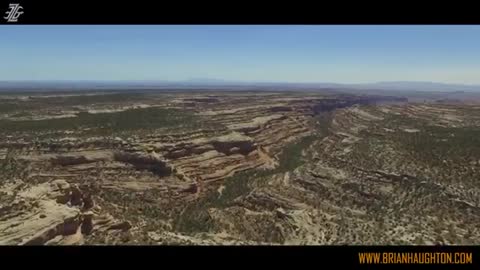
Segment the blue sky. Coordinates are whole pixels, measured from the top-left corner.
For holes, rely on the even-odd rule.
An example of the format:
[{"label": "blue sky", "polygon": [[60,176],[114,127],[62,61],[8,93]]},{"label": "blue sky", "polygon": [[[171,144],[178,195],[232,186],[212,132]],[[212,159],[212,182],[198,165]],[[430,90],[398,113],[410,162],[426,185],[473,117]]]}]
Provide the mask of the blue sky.
[{"label": "blue sky", "polygon": [[383,81],[429,81],[453,83],[480,84],[480,26],[328,26],[324,25],[308,26],[282,25],[208,26],[141,25],[81,26],[70,25],[60,26],[33,26],[18,25],[14,26],[0,26],[1,45],[0,50],[0,80],[182,80],[194,78],[208,78],[243,81],[316,82],[359,83]]}]

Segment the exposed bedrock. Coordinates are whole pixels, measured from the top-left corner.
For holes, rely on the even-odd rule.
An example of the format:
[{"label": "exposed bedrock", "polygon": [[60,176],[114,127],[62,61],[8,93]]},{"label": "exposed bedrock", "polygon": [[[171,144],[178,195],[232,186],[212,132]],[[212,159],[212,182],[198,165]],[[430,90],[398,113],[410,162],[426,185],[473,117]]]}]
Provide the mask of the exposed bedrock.
[{"label": "exposed bedrock", "polygon": [[[50,243],[63,244],[80,244],[84,241],[82,233],[89,233],[97,229],[92,222],[93,218],[98,219],[89,209],[94,205],[92,199],[81,191],[77,186],[69,183],[60,179],[18,190],[22,187],[22,183],[12,184],[9,188],[3,187],[7,195],[15,190],[15,196],[11,202],[0,203],[1,220],[0,225],[0,244],[8,245],[12,244],[23,245],[41,245]],[[113,219],[108,224],[113,224]]]},{"label": "exposed bedrock", "polygon": [[40,155],[36,158],[32,158],[32,156],[23,157],[27,159],[38,161],[45,159],[49,159],[51,164],[55,165],[64,166],[70,166],[84,164],[94,163],[100,161],[106,161],[112,159],[112,153],[107,150],[95,150],[91,151],[84,151],[74,152],[66,154],[57,155],[47,154]]},{"label": "exposed bedrock", "polygon": [[256,149],[256,145],[252,138],[233,131],[232,133],[226,135],[210,138],[202,138],[191,141],[179,143],[167,150],[167,152],[163,155],[168,159],[178,159],[184,157],[195,155],[199,155],[213,150],[228,155],[236,153],[240,153],[246,155]]},{"label": "exposed bedrock", "polygon": [[249,132],[254,131],[258,129],[262,129],[268,124],[274,121],[279,121],[283,120],[287,118],[288,117],[282,114],[274,114],[272,115],[255,117],[251,121],[242,123],[237,123],[229,125],[228,128],[235,131],[242,132]]},{"label": "exposed bedrock", "polygon": [[158,175],[168,175],[172,173],[172,168],[168,165],[166,161],[159,156],[155,154],[148,154],[141,152],[115,152],[114,155],[114,160],[131,164],[138,169],[145,169],[150,171]]},{"label": "exposed bedrock", "polygon": [[215,138],[211,142],[214,147],[216,151],[223,153],[227,155],[238,153],[245,155],[249,154],[251,152],[256,149],[256,145],[252,138],[236,133],[231,134]]}]

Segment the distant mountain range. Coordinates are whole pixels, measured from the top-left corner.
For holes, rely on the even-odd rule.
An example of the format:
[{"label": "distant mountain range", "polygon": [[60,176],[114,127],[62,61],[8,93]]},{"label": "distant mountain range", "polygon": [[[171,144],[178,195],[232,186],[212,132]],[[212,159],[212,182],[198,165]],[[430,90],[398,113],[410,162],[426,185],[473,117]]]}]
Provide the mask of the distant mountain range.
[{"label": "distant mountain range", "polygon": [[408,81],[396,81],[356,84],[326,83],[301,83],[279,82],[250,82],[232,81],[204,78],[194,78],[183,81],[150,80],[134,81],[40,81],[0,81],[0,90],[55,90],[60,89],[64,90],[87,89],[97,90],[106,89],[166,89],[189,88],[208,88],[217,89],[222,88],[241,89],[262,88],[280,90],[313,90],[317,89],[372,90],[411,91],[457,92],[480,92],[480,85],[453,84],[430,82]]}]

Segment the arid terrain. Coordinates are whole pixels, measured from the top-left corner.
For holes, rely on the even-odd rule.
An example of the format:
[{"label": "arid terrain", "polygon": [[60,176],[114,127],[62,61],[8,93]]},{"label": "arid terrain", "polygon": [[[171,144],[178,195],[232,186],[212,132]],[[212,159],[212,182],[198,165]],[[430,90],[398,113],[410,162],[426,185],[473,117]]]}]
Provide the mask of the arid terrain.
[{"label": "arid terrain", "polygon": [[0,93],[0,245],[89,245],[104,244],[127,245],[270,245],[457,244],[480,245],[480,106],[474,102],[440,101],[411,101],[401,96],[359,95],[317,91],[303,92],[245,91],[117,91],[79,92]]}]

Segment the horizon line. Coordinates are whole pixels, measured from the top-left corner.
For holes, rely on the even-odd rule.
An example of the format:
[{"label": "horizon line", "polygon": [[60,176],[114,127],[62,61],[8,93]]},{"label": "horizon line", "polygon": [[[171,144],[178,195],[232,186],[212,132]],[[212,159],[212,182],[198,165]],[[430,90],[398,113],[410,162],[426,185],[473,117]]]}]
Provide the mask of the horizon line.
[{"label": "horizon line", "polygon": [[133,82],[167,83],[192,83],[207,84],[211,83],[218,84],[224,83],[233,84],[326,84],[349,85],[365,85],[374,84],[397,83],[416,83],[431,84],[454,85],[480,87],[480,83],[469,83],[451,82],[412,80],[399,80],[385,81],[363,82],[338,82],[318,81],[314,82],[308,81],[304,82],[292,81],[248,81],[224,79],[206,78],[190,78],[186,79],[180,80],[156,79],[106,79],[102,80],[90,79],[44,79],[0,80],[0,83],[10,83],[33,82],[98,82],[113,83],[120,82],[124,83]]}]

